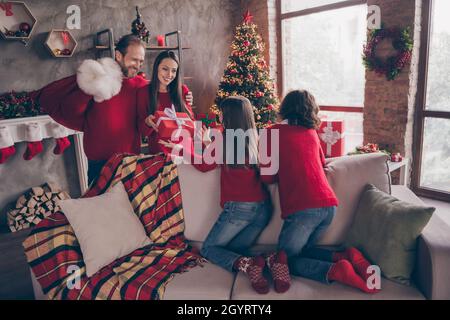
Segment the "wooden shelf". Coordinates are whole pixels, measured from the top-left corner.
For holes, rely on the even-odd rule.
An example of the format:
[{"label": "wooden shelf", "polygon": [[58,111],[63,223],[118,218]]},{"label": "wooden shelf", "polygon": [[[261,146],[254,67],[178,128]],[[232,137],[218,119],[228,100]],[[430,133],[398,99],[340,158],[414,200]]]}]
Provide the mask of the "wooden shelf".
[{"label": "wooden shelf", "polygon": [[[4,10],[0,8],[0,33],[3,38],[7,40],[18,40],[27,43],[30,39],[36,23],[37,19],[33,15],[27,6],[24,2],[14,1],[10,1],[6,2],[0,2],[1,6],[6,6],[10,5],[11,7]],[[14,32],[18,32],[22,23],[27,23],[30,27],[29,31],[26,34],[26,36],[13,36],[7,34],[7,30]],[[11,11],[12,15],[6,15],[9,10]]]},{"label": "wooden shelf", "polygon": [[[45,45],[52,55],[53,57],[58,58],[67,58],[72,57],[77,46],[77,42],[69,30],[63,30],[53,29],[49,34],[45,43]],[[62,51],[66,50],[70,50],[70,54],[57,54],[56,50]],[[66,33],[68,37],[68,43],[64,43],[62,36],[63,33]]]}]

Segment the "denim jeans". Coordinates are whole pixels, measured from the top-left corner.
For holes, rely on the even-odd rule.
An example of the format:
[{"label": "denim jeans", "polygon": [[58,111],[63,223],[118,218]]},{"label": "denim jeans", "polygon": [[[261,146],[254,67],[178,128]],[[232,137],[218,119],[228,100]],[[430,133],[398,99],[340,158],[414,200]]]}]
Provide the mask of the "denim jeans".
[{"label": "denim jeans", "polygon": [[101,161],[103,160],[98,161],[92,160],[88,160],[88,186],[90,187],[92,183],[94,183],[97,179],[98,178],[103,167],[106,163],[108,161]]},{"label": "denim jeans", "polygon": [[289,267],[291,274],[311,279],[325,283],[328,283],[327,274],[332,265],[332,252],[314,247],[319,238],[331,223],[336,211],[336,207],[324,207],[322,208],[308,209],[294,213],[285,219],[279,236],[278,249],[286,252],[288,256]]},{"label": "denim jeans", "polygon": [[272,213],[272,208],[269,201],[263,202],[230,202],[225,202],[223,210],[218,219],[210,231],[205,241],[201,250],[201,254],[210,261],[233,273],[233,264],[240,256],[248,254],[248,250],[253,244],[270,221]]}]

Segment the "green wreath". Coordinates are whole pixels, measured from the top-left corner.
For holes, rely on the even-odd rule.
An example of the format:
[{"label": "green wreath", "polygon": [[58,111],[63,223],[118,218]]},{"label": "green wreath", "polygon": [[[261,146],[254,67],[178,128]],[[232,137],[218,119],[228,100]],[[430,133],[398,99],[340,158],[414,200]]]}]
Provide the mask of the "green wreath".
[{"label": "green wreath", "polygon": [[[368,42],[364,47],[363,54],[363,60],[365,67],[371,71],[374,71],[378,74],[386,76],[389,81],[394,80],[405,66],[405,65],[411,61],[413,45],[413,41],[411,37],[409,28],[402,29],[398,28],[392,28],[386,29],[382,28],[371,31]],[[376,56],[376,50],[379,43],[385,39],[391,39],[393,47],[397,50],[397,54],[389,57],[385,61]]]}]

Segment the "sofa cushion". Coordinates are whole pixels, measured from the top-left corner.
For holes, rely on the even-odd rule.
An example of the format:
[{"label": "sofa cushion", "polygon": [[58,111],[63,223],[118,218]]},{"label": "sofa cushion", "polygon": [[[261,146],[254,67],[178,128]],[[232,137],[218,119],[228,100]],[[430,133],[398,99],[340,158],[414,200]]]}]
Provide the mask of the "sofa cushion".
[{"label": "sofa cushion", "polygon": [[183,209],[185,220],[185,235],[188,240],[195,241],[203,241],[205,239],[222,210],[220,206],[220,170],[216,169],[212,171],[204,173],[200,172],[191,165],[182,164],[178,166],[178,172],[183,204]]},{"label": "sofa cushion", "polygon": [[[327,179],[335,192],[340,202],[335,218],[319,242],[322,245],[338,245],[342,243],[351,224],[360,194],[366,184],[371,183],[384,192],[390,193],[390,181],[387,164],[388,157],[382,153],[374,153],[329,159],[327,169]],[[212,227],[221,212],[220,201],[220,173],[219,169],[206,173],[199,172],[191,165],[179,165],[178,169],[185,219],[185,235],[187,239],[195,241],[203,241]],[[269,187],[274,208],[272,219],[257,241],[257,244],[277,244],[282,223],[277,184]]]},{"label": "sofa cushion", "polygon": [[78,199],[62,200],[58,202],[64,214],[73,228],[81,249],[86,267],[86,273],[89,278],[103,267],[135,250],[148,245],[152,243],[145,233],[144,227],[134,211],[129,200],[127,193],[122,182],[119,182],[106,193],[95,197]]},{"label": "sofa cushion", "polygon": [[250,285],[248,278],[244,275],[240,273],[236,278],[231,296],[231,300],[325,300],[411,300],[424,300],[425,298],[421,292],[415,287],[402,285],[383,278],[381,282],[381,291],[376,294],[367,294],[357,289],[334,282],[329,285],[304,278],[298,277],[293,277],[291,287],[286,293],[280,294],[275,292],[272,285],[269,293],[265,295],[257,294]]},{"label": "sofa cushion", "polygon": [[175,274],[173,279],[167,284],[163,298],[165,300],[229,300],[235,276],[236,275],[212,263],[207,262],[202,266],[197,266],[184,273],[179,274]]},{"label": "sofa cushion", "polygon": [[416,261],[416,255],[417,239],[433,214],[435,208],[417,205],[402,201],[381,191],[369,184],[365,189],[360,200],[353,224],[349,231],[345,244],[347,246],[354,246],[360,249],[371,262],[379,266],[384,276],[394,281],[405,284],[409,284],[411,275]]}]

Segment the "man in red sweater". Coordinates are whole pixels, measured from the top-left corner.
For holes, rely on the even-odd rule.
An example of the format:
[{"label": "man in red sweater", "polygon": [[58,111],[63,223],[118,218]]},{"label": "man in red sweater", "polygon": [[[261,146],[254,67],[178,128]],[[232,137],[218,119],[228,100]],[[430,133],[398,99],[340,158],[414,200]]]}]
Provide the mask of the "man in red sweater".
[{"label": "man in red sweater", "polygon": [[[97,61],[93,60],[85,60],[78,69],[77,74],[54,82],[43,88],[40,95],[40,102],[45,111],[57,122],[67,127],[84,133],[83,140],[84,150],[88,160],[88,183],[91,184],[99,175],[103,166],[109,158],[118,153],[125,153],[140,154],[141,135],[148,135],[150,129],[145,124],[145,118],[139,115],[147,115],[146,110],[139,110],[136,100],[137,90],[148,84],[147,80],[137,75],[144,62],[145,56],[145,44],[137,37],[133,35],[126,35],[120,39],[116,46],[115,59],[103,58]],[[186,99],[192,103],[191,93]],[[138,106],[143,109],[147,106]]]}]

